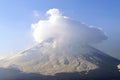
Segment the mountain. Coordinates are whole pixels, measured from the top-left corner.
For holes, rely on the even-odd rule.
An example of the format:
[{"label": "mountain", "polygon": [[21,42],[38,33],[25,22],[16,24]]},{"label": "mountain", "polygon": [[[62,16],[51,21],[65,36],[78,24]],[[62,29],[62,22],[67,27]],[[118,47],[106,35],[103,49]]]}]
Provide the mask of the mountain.
[{"label": "mountain", "polygon": [[33,47],[15,55],[11,57],[10,57],[0,60],[0,66],[6,68],[12,68],[18,69],[23,72],[30,73],[36,73],[44,75],[51,75],[51,76],[55,75],[67,74],[74,73],[81,76],[86,77],[119,77],[119,73],[117,67],[118,64],[120,64],[120,61],[108,55],[93,47],[89,45],[83,44],[71,44],[59,46],[55,46],[55,44],[53,40],[47,40]]}]

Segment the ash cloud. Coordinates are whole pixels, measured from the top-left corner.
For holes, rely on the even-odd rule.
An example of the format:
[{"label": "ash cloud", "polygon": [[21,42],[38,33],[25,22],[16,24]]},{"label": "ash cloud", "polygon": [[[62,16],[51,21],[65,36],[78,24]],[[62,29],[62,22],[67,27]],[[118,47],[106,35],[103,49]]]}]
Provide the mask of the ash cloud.
[{"label": "ash cloud", "polygon": [[50,9],[45,13],[48,15],[48,19],[44,20],[39,20],[38,22],[31,25],[33,30],[33,36],[36,42],[41,43],[41,42],[50,38],[54,38],[56,43],[61,44],[77,43],[94,44],[102,42],[102,41],[107,39],[107,37],[105,33],[102,29],[96,27],[92,27],[88,25],[82,23],[78,21],[73,20],[66,16],[63,16],[61,12],[57,9],[53,8],[54,9]]}]

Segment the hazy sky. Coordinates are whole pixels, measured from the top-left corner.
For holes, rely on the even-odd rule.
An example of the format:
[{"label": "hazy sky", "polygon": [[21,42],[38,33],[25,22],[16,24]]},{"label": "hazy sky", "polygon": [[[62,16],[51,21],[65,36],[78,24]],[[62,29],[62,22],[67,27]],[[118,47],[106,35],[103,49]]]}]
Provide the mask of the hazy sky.
[{"label": "hazy sky", "polygon": [[108,40],[104,41],[105,42],[98,44],[100,45],[96,45],[96,47],[105,52],[111,55],[120,59],[120,40],[119,36],[120,32],[120,22],[119,24],[120,18],[120,9],[119,11],[120,5],[120,0],[0,0],[0,56],[8,55],[22,51],[35,43],[32,36],[32,32],[31,25],[32,23],[36,23],[39,19],[45,19],[46,17],[45,12],[50,9],[55,8],[56,8],[62,11],[64,15],[70,17],[71,19],[86,23],[86,24],[91,25],[102,28],[106,33],[108,37]]}]

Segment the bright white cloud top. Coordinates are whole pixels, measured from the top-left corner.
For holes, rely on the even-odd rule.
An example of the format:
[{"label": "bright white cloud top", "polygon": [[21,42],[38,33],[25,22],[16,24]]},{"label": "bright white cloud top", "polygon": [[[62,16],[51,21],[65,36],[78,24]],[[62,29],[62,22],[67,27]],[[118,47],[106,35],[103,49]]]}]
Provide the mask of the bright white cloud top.
[{"label": "bright white cloud top", "polygon": [[54,39],[57,44],[66,43],[64,44],[69,43],[81,43],[90,44],[102,42],[102,41],[107,39],[107,37],[103,31],[102,30],[102,29],[96,27],[92,27],[82,23],[78,21],[73,20],[65,16],[63,16],[61,12],[57,9],[54,8],[49,10],[45,13],[48,15],[49,15],[47,20],[39,20],[37,23],[33,24],[32,25],[33,32],[33,36],[36,42],[42,43],[41,42],[43,41],[51,38]]}]

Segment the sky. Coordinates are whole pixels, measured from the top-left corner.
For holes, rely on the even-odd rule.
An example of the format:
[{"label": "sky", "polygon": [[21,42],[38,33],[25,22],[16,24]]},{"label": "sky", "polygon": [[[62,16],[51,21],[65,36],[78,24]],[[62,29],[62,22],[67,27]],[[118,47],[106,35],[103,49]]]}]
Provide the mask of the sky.
[{"label": "sky", "polygon": [[0,56],[7,56],[13,54],[15,54],[22,51],[36,43],[33,38],[32,33],[31,24],[35,23],[41,19],[46,19],[46,15],[45,14],[49,9],[56,8],[63,12],[61,13],[63,14],[74,20],[82,22],[88,25],[102,28],[102,29],[106,34],[108,38],[108,39],[101,43],[94,46],[102,51],[115,57],[119,59],[120,59],[120,43],[119,45],[120,40],[119,36],[120,32],[120,22],[119,24],[120,18],[120,9],[119,11],[120,5],[120,0],[28,0],[0,0]]}]

